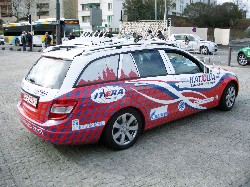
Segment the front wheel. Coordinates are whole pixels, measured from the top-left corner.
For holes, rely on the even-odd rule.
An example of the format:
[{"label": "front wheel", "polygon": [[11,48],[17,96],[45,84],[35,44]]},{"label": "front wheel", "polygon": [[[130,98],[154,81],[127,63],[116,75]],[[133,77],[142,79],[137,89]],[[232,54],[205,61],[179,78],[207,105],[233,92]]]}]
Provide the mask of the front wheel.
[{"label": "front wheel", "polygon": [[105,130],[104,133],[105,142],[108,147],[119,150],[122,150],[130,147],[135,143],[139,136],[142,130],[142,120],[140,115],[136,110],[132,109],[124,109],[114,114],[109,121]]},{"label": "front wheel", "polygon": [[235,84],[231,82],[231,83],[228,84],[224,90],[222,96],[220,100],[219,107],[221,110],[228,111],[232,109],[235,103],[236,95],[236,88]]},{"label": "front wheel", "polygon": [[209,50],[207,46],[203,46],[202,48],[201,46],[201,54],[208,55],[209,54]]},{"label": "front wheel", "polygon": [[238,53],[237,60],[237,62],[240,63],[238,64],[243,66],[247,65],[248,62],[245,54],[244,53],[240,53],[239,55]]}]

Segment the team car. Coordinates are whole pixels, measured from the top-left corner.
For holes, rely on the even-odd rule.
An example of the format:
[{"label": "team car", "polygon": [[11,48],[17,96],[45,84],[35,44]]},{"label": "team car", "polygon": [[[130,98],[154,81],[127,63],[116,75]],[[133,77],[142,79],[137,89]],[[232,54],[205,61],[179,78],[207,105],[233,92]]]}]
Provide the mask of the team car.
[{"label": "team car", "polygon": [[192,52],[200,53],[206,55],[210,54],[214,54],[216,53],[218,49],[218,45],[215,43],[211,41],[206,41],[200,37],[194,34],[172,34],[169,38],[168,40],[172,42],[173,44],[174,45],[185,50]]},{"label": "team car", "polygon": [[177,119],[215,106],[227,111],[233,108],[239,88],[239,83],[236,75],[226,70],[206,65],[191,54],[181,49],[169,46],[151,43],[146,44],[99,46],[86,49],[78,48],[72,49],[58,48],[58,50],[43,53],[24,78],[21,85],[21,96],[17,106],[21,122],[28,130],[45,140],[54,144],[82,144],[103,142],[109,147],[116,149],[125,149],[133,145],[137,140],[140,134],[144,131]]},{"label": "team car", "polygon": [[239,49],[237,57],[237,61],[240,65],[244,66],[250,63],[250,46],[249,46],[247,47],[246,47]]}]

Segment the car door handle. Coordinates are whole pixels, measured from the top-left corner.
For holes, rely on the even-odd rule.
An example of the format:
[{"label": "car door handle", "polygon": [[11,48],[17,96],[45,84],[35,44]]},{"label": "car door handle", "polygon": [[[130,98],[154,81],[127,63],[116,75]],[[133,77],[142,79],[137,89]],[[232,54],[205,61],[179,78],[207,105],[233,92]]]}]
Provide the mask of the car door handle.
[{"label": "car door handle", "polygon": [[133,85],[137,87],[140,86],[147,86],[149,84],[147,83],[136,83]]}]

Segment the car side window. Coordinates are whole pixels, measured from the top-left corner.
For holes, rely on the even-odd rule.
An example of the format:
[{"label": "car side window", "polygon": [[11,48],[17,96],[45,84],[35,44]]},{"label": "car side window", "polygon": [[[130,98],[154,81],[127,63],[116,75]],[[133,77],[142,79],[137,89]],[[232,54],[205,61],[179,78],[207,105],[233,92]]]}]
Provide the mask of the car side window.
[{"label": "car side window", "polygon": [[178,40],[182,40],[184,38],[180,35],[175,35],[175,39]]},{"label": "car side window", "polygon": [[139,76],[137,68],[136,70],[136,65],[131,55],[132,54],[122,54],[122,60],[120,64],[122,66],[120,67],[121,71],[119,76],[119,80],[125,79],[138,78]]},{"label": "car side window", "polygon": [[195,38],[193,36],[189,36],[189,40],[191,41],[195,41]]},{"label": "car side window", "polygon": [[82,86],[91,84],[95,84],[105,82],[116,81],[117,79],[118,64],[119,60],[119,55],[113,55],[115,56],[110,56],[98,59],[89,64],[83,71],[76,85],[77,86]]},{"label": "car side window", "polygon": [[192,74],[202,72],[201,68],[198,65],[188,58],[181,54],[176,53],[172,52],[166,52],[173,67],[175,71],[175,74]]},{"label": "car side window", "polygon": [[161,57],[159,52],[156,50],[147,50],[143,51],[137,51],[132,53],[132,55],[134,59],[136,65],[140,75],[140,77],[148,77],[153,76],[151,77],[157,76],[166,75],[167,73],[164,63]]}]

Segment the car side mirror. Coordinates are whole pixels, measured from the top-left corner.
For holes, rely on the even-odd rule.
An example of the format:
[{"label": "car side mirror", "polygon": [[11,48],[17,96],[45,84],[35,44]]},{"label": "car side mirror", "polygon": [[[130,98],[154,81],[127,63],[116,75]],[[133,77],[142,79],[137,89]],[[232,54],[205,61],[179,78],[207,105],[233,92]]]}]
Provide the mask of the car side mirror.
[{"label": "car side mirror", "polygon": [[208,67],[204,66],[204,74],[210,73],[210,69]]}]

